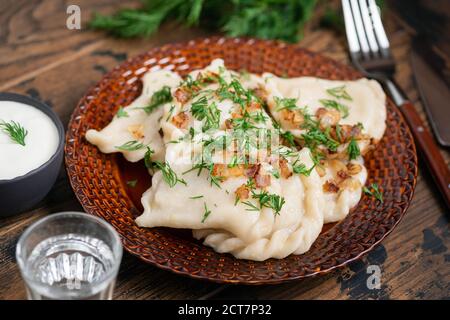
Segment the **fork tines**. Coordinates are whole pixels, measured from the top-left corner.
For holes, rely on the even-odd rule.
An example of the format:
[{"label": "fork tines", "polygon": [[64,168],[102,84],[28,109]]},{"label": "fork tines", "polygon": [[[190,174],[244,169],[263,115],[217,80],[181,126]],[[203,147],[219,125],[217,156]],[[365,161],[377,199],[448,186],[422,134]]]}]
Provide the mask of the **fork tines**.
[{"label": "fork tines", "polygon": [[348,43],[351,54],[365,58],[374,57],[389,57],[389,43],[380,16],[379,9],[374,0],[342,0],[342,5]]}]

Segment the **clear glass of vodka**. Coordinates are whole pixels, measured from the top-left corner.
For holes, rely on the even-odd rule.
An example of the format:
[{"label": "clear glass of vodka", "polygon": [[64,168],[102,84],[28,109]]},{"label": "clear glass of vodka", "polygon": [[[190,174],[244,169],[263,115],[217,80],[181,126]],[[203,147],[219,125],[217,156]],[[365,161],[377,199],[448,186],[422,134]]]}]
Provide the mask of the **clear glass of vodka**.
[{"label": "clear glass of vodka", "polygon": [[52,214],[34,223],[24,232],[18,242],[16,249],[16,257],[27,291],[28,298],[32,300],[53,299],[65,300],[78,299],[96,299],[100,300],[111,299],[122,256],[122,246],[119,236],[112,226],[101,219],[85,213],[69,212]]}]

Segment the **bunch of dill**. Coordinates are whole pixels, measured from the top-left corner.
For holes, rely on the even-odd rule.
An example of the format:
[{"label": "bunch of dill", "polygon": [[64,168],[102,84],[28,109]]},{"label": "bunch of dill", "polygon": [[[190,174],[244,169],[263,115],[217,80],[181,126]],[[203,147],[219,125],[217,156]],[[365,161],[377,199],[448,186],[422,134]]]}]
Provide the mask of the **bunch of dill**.
[{"label": "bunch of dill", "polygon": [[125,38],[143,36],[149,36],[156,32],[164,21],[175,20],[188,26],[198,25],[209,29],[222,31],[229,36],[248,36],[266,39],[278,39],[290,42],[297,42],[301,37],[304,24],[311,16],[317,0],[142,0],[142,7],[135,9],[123,9],[110,16],[96,14],[90,23],[90,27],[107,31],[113,35]]}]

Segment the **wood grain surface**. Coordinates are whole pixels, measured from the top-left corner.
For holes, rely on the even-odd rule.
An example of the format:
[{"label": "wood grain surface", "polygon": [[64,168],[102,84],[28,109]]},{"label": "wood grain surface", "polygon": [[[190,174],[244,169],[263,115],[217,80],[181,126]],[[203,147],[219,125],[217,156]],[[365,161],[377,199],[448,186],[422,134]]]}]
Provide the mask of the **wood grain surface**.
[{"label": "wood grain surface", "polygon": [[[121,266],[114,295],[115,299],[344,299],[450,299],[450,243],[449,224],[450,214],[439,194],[425,166],[421,164],[415,195],[406,216],[390,236],[364,258],[325,276],[274,286],[244,286],[222,285],[199,281],[178,276],[143,263],[136,258],[125,253]],[[85,25],[93,11],[111,12],[120,7],[136,5],[138,1],[92,0],[79,0],[75,2],[81,7],[83,26],[81,30],[69,30],[65,27],[67,18],[66,7],[73,2],[61,0],[1,0],[0,5],[0,91],[14,92],[29,95],[45,102],[52,107],[66,125],[74,107],[87,90],[99,80],[103,74],[126,59],[153,47],[172,42],[183,41],[212,34],[203,30],[189,29],[166,23],[158,34],[148,39],[120,40],[87,29]],[[26,227],[38,219],[55,212],[74,210],[82,210],[74,196],[62,167],[57,183],[47,197],[32,210],[16,216],[0,220],[0,299],[26,299],[25,291],[14,256],[17,240]],[[401,16],[387,6],[385,13],[385,21],[397,65],[396,79],[426,121],[409,62],[410,42],[414,29],[404,21]],[[348,64],[345,39],[343,33],[311,26],[299,45]],[[368,265],[379,265],[382,271],[381,288],[370,290],[366,287]],[[450,158],[448,150],[441,149],[442,154],[448,167]]]}]

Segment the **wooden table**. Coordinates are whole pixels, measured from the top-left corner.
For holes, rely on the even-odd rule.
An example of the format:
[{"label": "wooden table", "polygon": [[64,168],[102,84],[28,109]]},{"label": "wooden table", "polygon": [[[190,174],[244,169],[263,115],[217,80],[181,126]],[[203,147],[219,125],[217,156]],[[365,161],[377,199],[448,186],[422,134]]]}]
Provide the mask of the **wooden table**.
[{"label": "wooden table", "polygon": [[[142,262],[129,254],[124,255],[114,295],[115,299],[220,299],[224,298],[279,299],[420,299],[450,298],[450,256],[449,211],[440,198],[430,176],[421,164],[415,195],[406,216],[397,228],[382,244],[361,260],[357,261],[342,269],[323,276],[276,286],[246,286],[222,285],[194,280],[163,271]],[[44,101],[52,107],[66,125],[75,106],[84,93],[101,78],[103,74],[124,60],[156,46],[171,42],[183,41],[208,34],[204,31],[165,25],[162,31],[150,39],[132,40],[119,40],[108,37],[103,33],[86,30],[66,30],[66,8],[72,2],[61,0],[1,0],[0,5],[0,90],[27,94]],[[82,209],[75,197],[68,182],[65,171],[62,167],[56,184],[45,200],[28,212],[12,217],[0,220],[0,299],[25,299],[25,292],[15,260],[15,246],[20,235],[31,223],[53,212]],[[409,64],[410,34],[395,14],[388,11],[385,20],[398,67],[397,80],[418,109],[422,109]],[[313,28],[298,45],[320,52],[337,60],[348,63],[345,38],[333,31]],[[93,11],[112,12],[120,6],[134,5],[137,1],[121,0],[77,0],[77,4],[81,7],[83,27]],[[366,286],[366,267],[371,264],[380,264],[382,272],[382,285],[380,290],[369,290]],[[444,156],[449,160],[449,152],[443,150]]]}]

